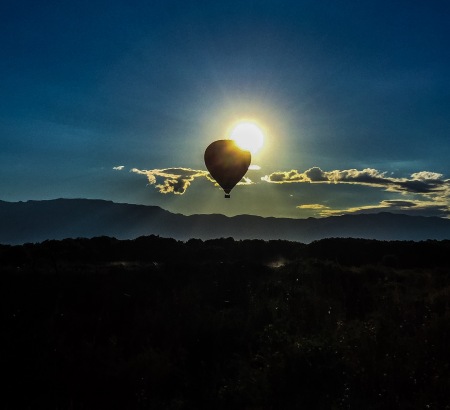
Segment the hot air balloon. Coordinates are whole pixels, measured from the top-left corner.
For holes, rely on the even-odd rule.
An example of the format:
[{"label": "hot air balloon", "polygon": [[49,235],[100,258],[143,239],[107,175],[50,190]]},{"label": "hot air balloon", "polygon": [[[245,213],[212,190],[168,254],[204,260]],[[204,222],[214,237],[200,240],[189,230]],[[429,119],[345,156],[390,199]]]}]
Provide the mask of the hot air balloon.
[{"label": "hot air balloon", "polygon": [[239,181],[240,181],[247,171],[251,161],[251,151],[243,150],[236,145],[235,141],[231,140],[219,140],[212,143],[206,148],[204,156],[205,164],[211,175],[223,189],[225,193],[225,198],[230,198],[230,192]]}]

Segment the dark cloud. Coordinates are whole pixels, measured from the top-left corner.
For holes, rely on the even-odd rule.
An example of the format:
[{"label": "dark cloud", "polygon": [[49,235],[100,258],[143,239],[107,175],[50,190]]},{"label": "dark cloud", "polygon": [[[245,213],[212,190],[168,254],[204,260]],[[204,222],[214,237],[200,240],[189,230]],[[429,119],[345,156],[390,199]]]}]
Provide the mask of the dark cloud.
[{"label": "dark cloud", "polygon": [[318,167],[313,167],[305,172],[304,175],[308,178],[309,178],[311,182],[323,182],[328,180],[325,172],[323,171]]},{"label": "dark cloud", "polygon": [[381,202],[387,206],[395,207],[400,209],[411,208],[417,207],[418,203],[414,201],[398,200],[385,200]]},{"label": "dark cloud", "polygon": [[390,191],[406,192],[423,194],[434,193],[447,195],[450,191],[450,179],[444,179],[442,174],[426,171],[422,171],[417,173],[413,173],[409,179],[392,178],[390,179],[391,185],[389,188]]}]

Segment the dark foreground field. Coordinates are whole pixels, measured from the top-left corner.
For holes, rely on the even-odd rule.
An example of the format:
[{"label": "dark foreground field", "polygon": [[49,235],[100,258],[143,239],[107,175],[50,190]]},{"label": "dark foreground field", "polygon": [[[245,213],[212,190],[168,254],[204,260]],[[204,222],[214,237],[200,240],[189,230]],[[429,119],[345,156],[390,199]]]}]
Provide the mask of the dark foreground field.
[{"label": "dark foreground field", "polygon": [[151,236],[122,242],[111,238],[79,239],[0,247],[1,358],[0,367],[3,378],[1,408],[92,409],[415,409],[450,409],[450,241],[404,242],[384,242],[344,239],[324,240],[307,245],[291,242],[235,241],[228,239],[183,242]]}]

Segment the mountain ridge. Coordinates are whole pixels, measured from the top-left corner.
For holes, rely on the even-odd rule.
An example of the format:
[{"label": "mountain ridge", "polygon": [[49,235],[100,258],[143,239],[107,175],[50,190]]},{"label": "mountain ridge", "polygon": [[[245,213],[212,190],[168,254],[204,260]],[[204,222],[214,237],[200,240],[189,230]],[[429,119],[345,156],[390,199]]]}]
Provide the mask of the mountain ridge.
[{"label": "mountain ridge", "polygon": [[41,242],[48,239],[62,239],[70,237],[82,237],[111,236],[120,239],[133,239],[140,236],[153,234],[183,240],[192,238],[209,239],[224,237],[232,237],[236,239],[282,239],[308,243],[317,240],[329,237],[347,237],[386,240],[412,240],[416,241],[430,239],[441,240],[450,238],[450,220],[436,217],[415,216],[385,212],[374,214],[360,214],[301,219],[268,217],[249,215],[228,216],[220,214],[203,214],[185,215],[168,211],[158,206],[150,205],[118,203],[108,200],[79,198],[73,199],[59,198],[48,200],[33,200],[14,202],[0,200],[0,243],[9,244],[20,244],[28,242]]}]

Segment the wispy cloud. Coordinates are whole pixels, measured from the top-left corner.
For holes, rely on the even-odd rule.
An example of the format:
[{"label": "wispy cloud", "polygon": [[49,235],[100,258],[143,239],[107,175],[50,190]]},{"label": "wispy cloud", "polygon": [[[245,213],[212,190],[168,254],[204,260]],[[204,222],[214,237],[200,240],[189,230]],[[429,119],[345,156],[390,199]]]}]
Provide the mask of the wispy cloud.
[{"label": "wispy cloud", "polygon": [[254,182],[249,178],[244,176],[241,180],[237,185],[252,185],[256,183]]},{"label": "wispy cloud", "polygon": [[413,200],[408,201],[400,200],[384,200],[379,203],[380,204],[355,207],[351,207],[346,209],[324,209],[320,211],[320,216],[332,216],[348,214],[369,213],[385,212],[400,213],[412,215],[447,217],[450,215],[450,208],[446,202]]},{"label": "wispy cloud", "polygon": [[321,210],[319,211],[331,209],[327,206],[322,204],[301,204],[303,205],[299,205],[295,208],[302,209],[319,210]]},{"label": "wispy cloud", "polygon": [[126,167],[122,165],[118,166],[113,167],[113,170],[119,170],[119,171],[124,169]]},{"label": "wispy cloud", "polygon": [[138,174],[145,175],[147,178],[149,184],[154,185],[158,189],[160,193],[166,194],[171,193],[179,195],[184,194],[194,179],[200,177],[209,177],[209,172],[202,170],[196,170],[188,168],[181,168],[156,169],[150,170],[140,170],[136,168],[131,169],[131,172]]}]

